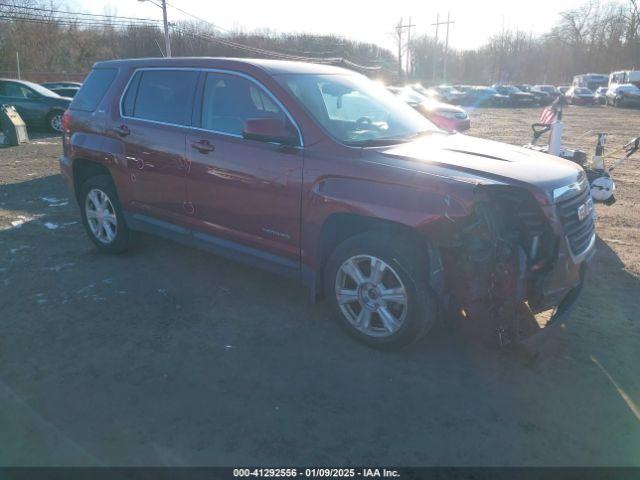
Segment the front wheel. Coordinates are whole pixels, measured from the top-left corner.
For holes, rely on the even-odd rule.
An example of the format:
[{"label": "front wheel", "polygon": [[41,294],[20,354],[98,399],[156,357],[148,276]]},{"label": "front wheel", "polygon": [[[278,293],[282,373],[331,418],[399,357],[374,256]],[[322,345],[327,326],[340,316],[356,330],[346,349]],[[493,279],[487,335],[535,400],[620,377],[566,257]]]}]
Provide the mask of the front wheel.
[{"label": "front wheel", "polygon": [[424,253],[410,242],[395,235],[378,232],[357,235],[347,240],[337,247],[328,262],[325,275],[327,293],[341,325],[356,339],[372,347],[386,349],[397,349],[412,343],[425,335],[436,321],[436,303],[428,284],[428,262]]},{"label": "front wheel", "polygon": [[131,233],[125,222],[124,217],[112,179],[107,175],[101,175],[89,178],[81,187],[80,204],[83,222],[86,231],[92,241],[100,250],[111,253],[119,253],[125,251],[130,246]]}]

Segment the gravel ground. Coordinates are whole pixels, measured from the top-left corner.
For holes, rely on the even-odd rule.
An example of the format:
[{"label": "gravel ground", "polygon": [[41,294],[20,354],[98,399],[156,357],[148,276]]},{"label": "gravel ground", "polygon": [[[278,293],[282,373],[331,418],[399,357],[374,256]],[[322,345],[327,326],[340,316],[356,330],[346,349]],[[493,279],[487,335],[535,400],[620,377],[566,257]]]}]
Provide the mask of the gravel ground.
[{"label": "gravel ground", "polygon": [[[0,151],[0,465],[337,465],[348,464],[425,465],[640,465],[640,326],[636,301],[640,296],[640,204],[638,160],[628,162],[615,173],[618,203],[610,207],[597,206],[599,246],[585,289],[571,321],[545,342],[538,356],[493,351],[461,340],[451,329],[439,328],[423,341],[402,353],[386,354],[352,343],[331,319],[325,304],[310,305],[305,290],[290,281],[156,238],[142,236],[134,250],[122,256],[99,255],[83,233],[77,208],[58,175],[59,138],[36,132],[30,145]],[[596,132],[579,137],[590,129],[609,131],[610,148],[640,133],[640,111],[570,106],[565,115],[565,138],[591,153]],[[530,141],[530,125],[540,114],[538,109],[504,110],[485,109],[473,112],[471,134],[518,144]]]}]

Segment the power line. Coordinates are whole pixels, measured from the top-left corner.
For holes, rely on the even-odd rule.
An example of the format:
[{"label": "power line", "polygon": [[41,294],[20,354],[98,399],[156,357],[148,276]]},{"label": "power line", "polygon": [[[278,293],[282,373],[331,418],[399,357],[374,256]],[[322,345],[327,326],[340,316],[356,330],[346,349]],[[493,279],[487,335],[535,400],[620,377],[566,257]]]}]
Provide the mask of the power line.
[{"label": "power line", "polygon": [[174,5],[168,2],[164,2],[167,3],[165,4],[176,10],[188,16],[197,20],[205,23],[221,31],[225,32],[230,33],[230,31],[219,26],[209,21],[203,19]]},{"label": "power line", "polygon": [[363,66],[350,61],[342,57],[334,57],[322,58],[294,55],[278,52],[257,47],[253,47],[235,42],[216,36],[210,34],[190,32],[183,29],[177,29],[181,34],[197,38],[211,41],[228,47],[233,48],[250,53],[283,60],[304,61],[327,64],[340,64],[364,71],[380,71],[380,66]]},{"label": "power line", "polygon": [[117,27],[121,28],[125,27],[130,28],[144,28],[155,29],[159,27],[149,24],[141,24],[117,22],[111,22],[107,23],[103,22],[79,21],[75,20],[47,19],[41,18],[14,16],[16,15],[2,15],[0,12],[0,20],[21,23],[44,25],[59,26],[90,27]]},{"label": "power line", "polygon": [[[0,6],[18,10],[16,13],[0,9],[0,20],[31,24],[55,24],[59,26],[91,27],[138,28],[158,28],[160,21],[155,19],[77,12],[24,6],[0,2]],[[181,34],[211,41],[227,47],[258,55],[280,59],[298,61],[312,61],[322,63],[338,63],[362,70],[379,71],[379,66],[370,67],[357,64],[341,57],[332,57],[322,58],[278,52],[258,47],[254,47],[223,38],[212,34],[191,32],[172,26],[174,30]],[[231,32],[216,25],[178,7],[167,2],[168,6],[188,16],[198,20],[220,31]],[[74,18],[76,16],[85,18]]]},{"label": "power line", "polygon": [[0,8],[1,6],[25,10],[29,13],[33,10],[51,13],[57,13],[67,15],[72,15],[94,17],[110,18],[114,19],[123,20],[130,20],[154,22],[159,22],[159,20],[148,18],[130,17],[114,15],[100,14],[94,14],[82,12],[75,12],[65,11],[53,9],[49,9],[34,7],[30,7],[0,2]]}]

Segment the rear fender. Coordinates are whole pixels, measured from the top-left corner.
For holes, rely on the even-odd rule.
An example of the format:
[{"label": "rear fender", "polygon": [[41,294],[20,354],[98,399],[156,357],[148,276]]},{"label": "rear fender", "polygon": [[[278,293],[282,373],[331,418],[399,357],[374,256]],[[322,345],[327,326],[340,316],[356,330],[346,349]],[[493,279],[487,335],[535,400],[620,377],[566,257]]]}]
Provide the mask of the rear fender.
[{"label": "rear fender", "polygon": [[123,142],[106,136],[82,132],[77,132],[72,134],[69,140],[69,156],[74,166],[76,162],[88,161],[102,165],[110,172],[123,205],[127,205],[129,194],[128,187],[129,181],[129,177],[125,155],[125,150]]}]

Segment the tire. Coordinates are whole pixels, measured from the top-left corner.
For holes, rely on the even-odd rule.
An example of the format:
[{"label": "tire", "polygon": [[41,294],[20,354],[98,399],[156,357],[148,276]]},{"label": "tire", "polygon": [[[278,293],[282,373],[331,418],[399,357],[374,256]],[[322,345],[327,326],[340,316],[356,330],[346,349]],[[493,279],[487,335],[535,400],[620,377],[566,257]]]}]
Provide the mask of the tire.
[{"label": "tire", "polygon": [[55,133],[63,133],[62,124],[62,117],[64,112],[60,110],[50,112],[47,116],[46,119],[47,128],[51,131]]},{"label": "tire", "polygon": [[102,251],[109,253],[120,253],[126,251],[131,246],[132,233],[127,227],[122,210],[113,181],[109,175],[100,175],[88,178],[82,185],[79,204],[84,227],[91,241]]},{"label": "tire", "polygon": [[[356,235],[346,240],[336,248],[328,260],[325,271],[325,291],[341,326],[354,338],[371,347],[388,350],[395,350],[406,346],[416,341],[426,334],[435,323],[437,315],[437,301],[428,284],[428,261],[426,253],[413,244],[412,240],[397,234],[377,231]],[[358,275],[353,274],[353,266],[359,271]],[[359,283],[355,280],[357,276],[361,277]],[[376,270],[375,265],[383,267]]]}]

